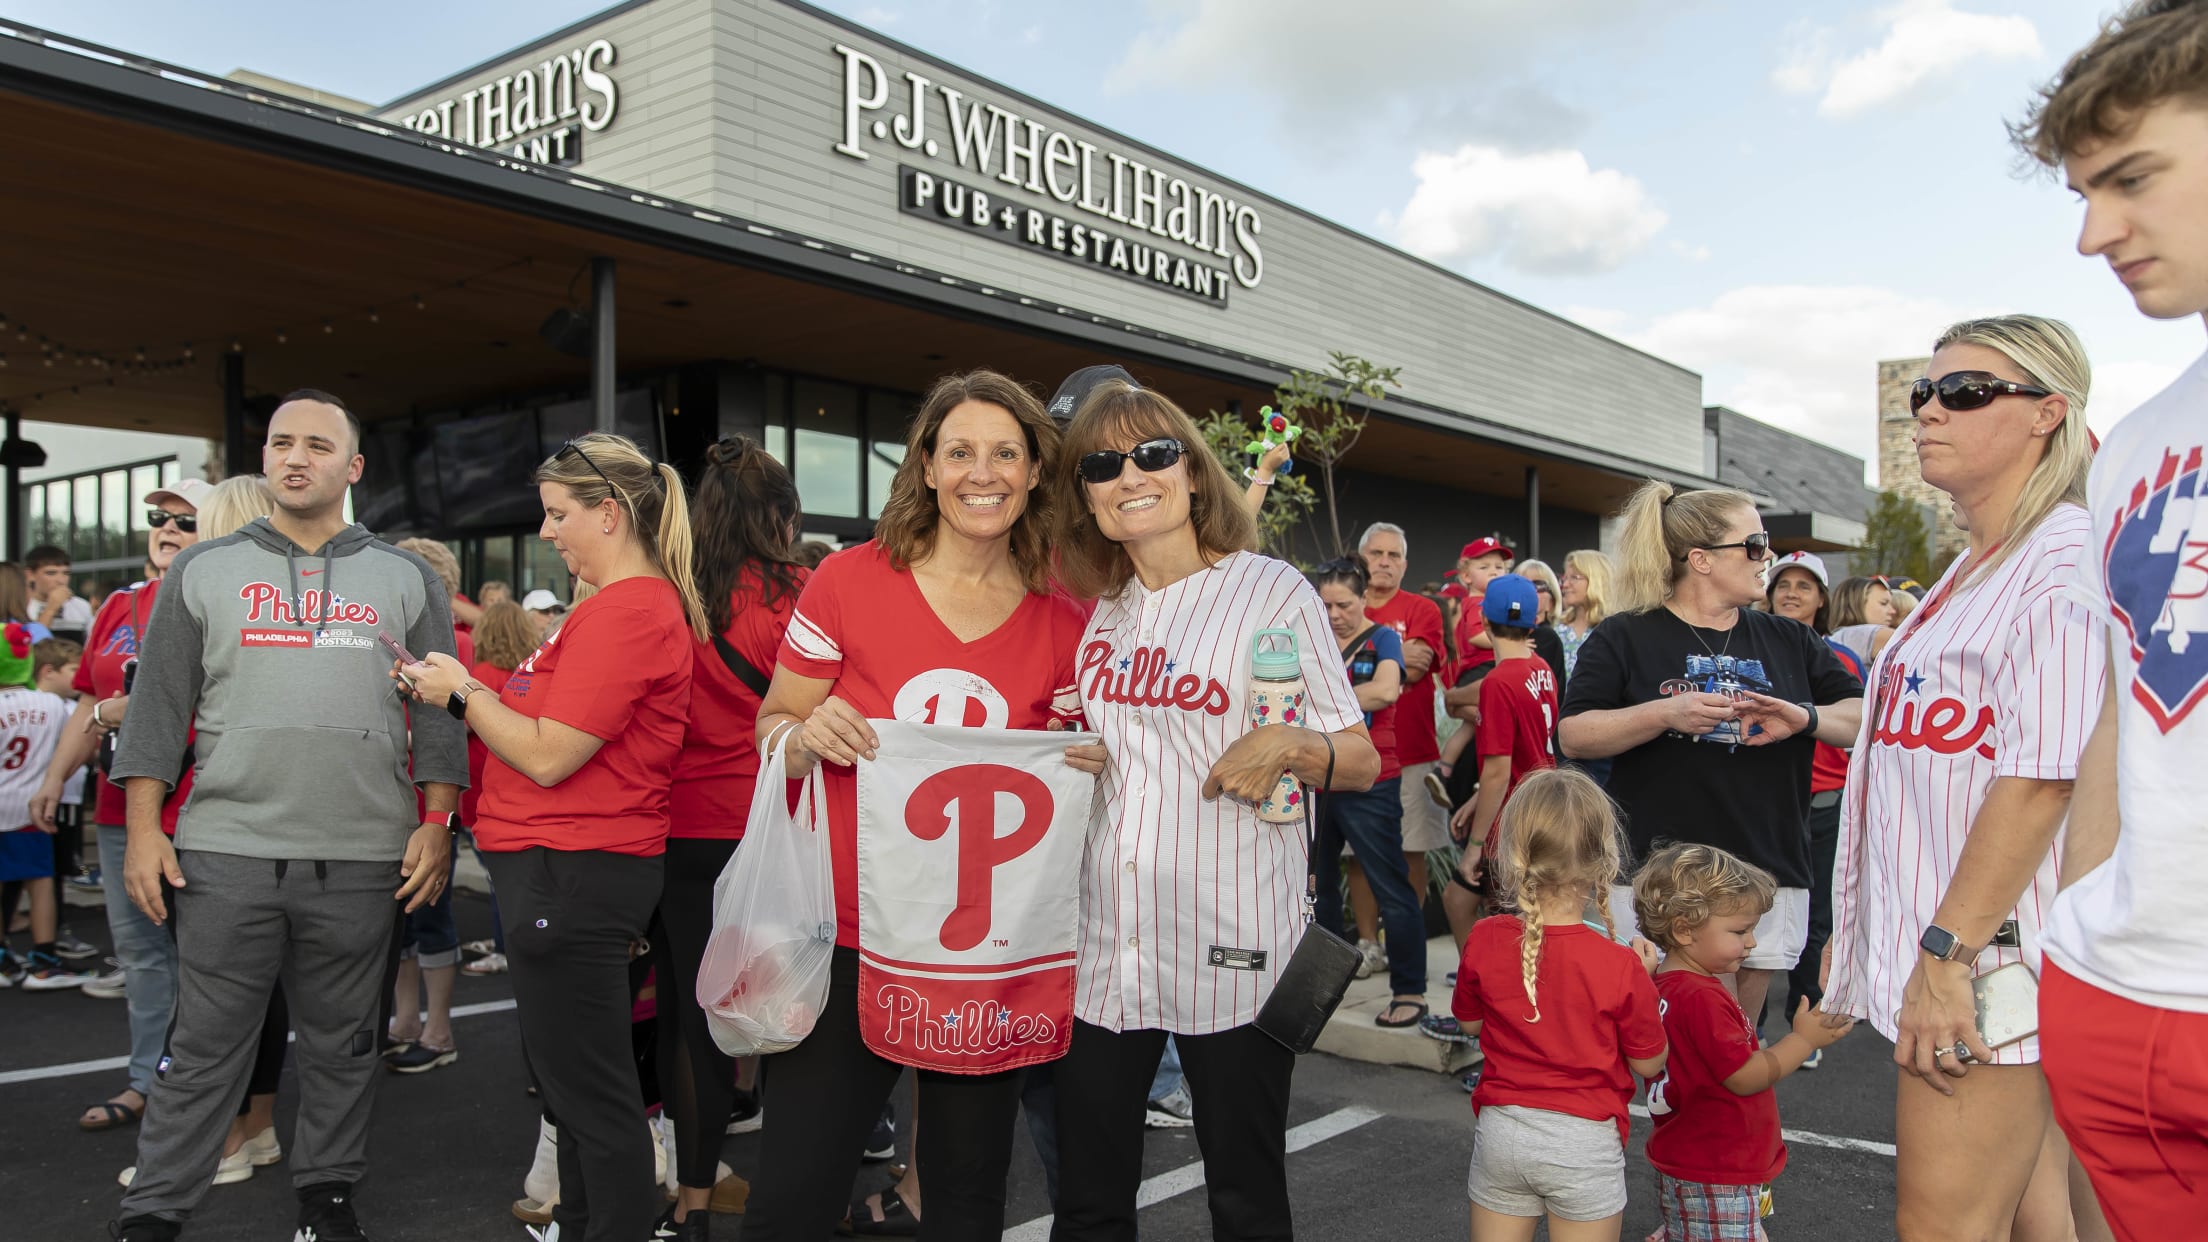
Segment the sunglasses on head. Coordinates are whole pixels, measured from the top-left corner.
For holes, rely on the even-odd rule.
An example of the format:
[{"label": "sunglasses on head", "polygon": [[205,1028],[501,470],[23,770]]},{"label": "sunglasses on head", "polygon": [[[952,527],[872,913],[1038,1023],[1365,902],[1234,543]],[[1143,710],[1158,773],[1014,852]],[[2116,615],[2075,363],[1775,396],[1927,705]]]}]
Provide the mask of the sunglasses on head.
[{"label": "sunglasses on head", "polygon": [[149,529],[159,529],[173,521],[180,533],[195,533],[198,525],[196,515],[175,514],[163,509],[151,508],[146,511],[146,522]]},{"label": "sunglasses on head", "polygon": [[1093,484],[1107,483],[1120,476],[1125,461],[1131,459],[1139,469],[1148,474],[1168,469],[1178,462],[1185,451],[1183,443],[1177,439],[1161,438],[1141,442],[1128,451],[1100,450],[1086,454],[1078,462],[1078,473],[1085,482]]},{"label": "sunglasses on head", "polygon": [[1985,371],[1957,371],[1936,379],[1922,378],[1915,381],[1910,390],[1909,407],[1913,415],[1937,395],[1945,410],[1964,411],[1986,407],[2000,396],[2017,395],[2041,398],[2053,395],[2048,389],[2001,379]]},{"label": "sunglasses on head", "polygon": [[571,452],[581,460],[608,485],[609,489],[619,493],[610,480],[588,455],[577,440],[571,439],[564,442],[560,450],[554,456],[555,460]]},{"label": "sunglasses on head", "polygon": [[1771,540],[1768,532],[1760,531],[1747,535],[1742,541],[1715,545],[1695,545],[1703,550],[1712,552],[1733,548],[1743,549],[1745,557],[1751,562],[1761,562],[1771,555]]}]

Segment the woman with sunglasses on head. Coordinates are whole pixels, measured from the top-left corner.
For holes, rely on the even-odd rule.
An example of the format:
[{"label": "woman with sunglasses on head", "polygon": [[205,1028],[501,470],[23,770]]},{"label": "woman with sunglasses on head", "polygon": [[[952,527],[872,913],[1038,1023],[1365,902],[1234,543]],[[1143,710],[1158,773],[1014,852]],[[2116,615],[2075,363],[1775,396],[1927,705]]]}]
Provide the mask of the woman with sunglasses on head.
[{"label": "woman with sunglasses on head", "polygon": [[1539,614],[1533,635],[1535,653],[1549,665],[1559,690],[1566,684],[1568,672],[1564,646],[1558,628],[1561,590],[1556,573],[1543,560],[1529,559],[1518,565],[1514,572],[1534,583],[1539,604]]},{"label": "woman with sunglasses on head", "polygon": [[638,1124],[639,1083],[631,1039],[630,958],[662,896],[670,816],[669,790],[689,720],[694,646],[710,634],[693,575],[692,538],[682,478],[623,437],[596,432],[567,443],[535,471],[545,518],[540,531],[577,579],[595,589],[495,693],[446,654],[396,668],[425,710],[447,710],[466,723],[487,749],[474,833],[497,892],[517,1008],[530,1065],[557,1133],[560,1197],[552,1219],[564,1242],[631,1242],[650,1235],[658,1197],[649,1131]]},{"label": "woman with sunglasses on head", "polygon": [[[838,926],[826,1002],[813,1030],[796,1048],[762,1058],[767,1140],[744,1228],[747,1242],[815,1242],[842,1219],[864,1148],[894,1085],[919,1051],[871,1046],[859,1023],[859,925],[862,900],[895,918],[892,899],[909,877],[860,873],[856,764],[873,761],[879,741],[869,718],[992,729],[1063,729],[1078,721],[1074,657],[1082,619],[1076,604],[1052,587],[1050,534],[1058,428],[1033,394],[1005,375],[979,370],[941,379],[921,402],[872,540],[830,556],[813,572],[796,604],[757,723],[758,747],[765,755],[786,742],[784,776],[800,779],[822,764]],[[892,1188],[881,1193],[881,1219],[854,1218],[854,1225],[883,1233],[907,1230],[916,1215],[921,1238],[994,1238],[1003,1231],[1006,1183],[1023,1074],[1018,1068],[978,1074],[916,1064],[925,1141],[915,1146],[915,1170],[925,1188],[925,1207]],[[1094,774],[1104,766],[1098,747],[1067,747],[1065,762]],[[1020,895],[1029,901],[1071,902],[1069,893]]]},{"label": "woman with sunglasses on head", "polygon": [[2081,344],[2066,324],[2024,315],[1960,323],[1944,332],[1911,397],[1922,476],[1967,512],[1969,544],[1878,659],[1868,715],[1848,772],[1837,866],[1826,1008],[1868,1020],[1896,1044],[1897,1232],[1901,1238],[2012,1237],[2025,1241],[2071,1237],[2067,1146],[2053,1120],[2036,1035],[1993,1046],[1981,1034],[1973,980],[2017,962],[2037,976],[2042,928],[2057,887],[2058,841],[2082,751],[2100,709],[2106,649],[2089,613],[2065,590],[2075,570],[2096,557],[2083,500],[2092,454],[2085,414],[2091,372]]},{"label": "woman with sunglasses on head", "polygon": [[1896,591],[1885,576],[1859,576],[1845,579],[1832,591],[1826,615],[1827,627],[1824,631],[1836,642],[1868,661],[1874,660],[1893,636],[1898,619],[1894,605]]},{"label": "woman with sunglasses on head", "polygon": [[[112,756],[108,743],[125,716],[136,655],[165,573],[178,554],[199,540],[198,506],[214,489],[195,477],[146,493],[147,557],[154,576],[111,594],[94,619],[76,679],[77,705],[31,807],[34,821],[51,822],[68,776],[100,753]],[[116,956],[122,967],[131,1039],[128,1086],[87,1109],[77,1122],[84,1131],[104,1130],[136,1123],[143,1114],[174,1008],[177,985],[176,946],[172,934],[146,917],[124,891],[125,806],[122,787],[107,780],[103,760],[93,812],[109,924]],[[162,808],[161,827],[172,835],[192,781],[187,770]]]},{"label": "woman with sunglasses on head", "polygon": [[[1759,1013],[1772,975],[1795,966],[1807,935],[1811,872],[1808,827],[1813,741],[1852,742],[1860,714],[1861,687],[1820,637],[1797,623],[1759,610],[1771,543],[1750,496],[1731,490],[1679,491],[1653,480],[1638,489],[1624,510],[1613,614],[1584,643],[1563,700],[1560,738],[1565,754],[1575,759],[1614,758],[1607,789],[1624,809],[1635,855],[1645,857],[1659,840],[1720,847],[1772,873],[1780,886],[1776,902],[1755,929],[1755,946],[1737,977],[1737,997],[1747,1015]],[[1631,893],[1622,886],[1613,893],[1612,909],[1630,923]]]},{"label": "woman with sunglasses on head", "polygon": [[[1135,1236],[1146,1096],[1169,1032],[1179,1049],[1208,1187],[1214,1236],[1225,1240],[1292,1236],[1285,1162],[1287,1108],[1294,1053],[1252,1024],[1303,934],[1308,855],[1305,824],[1261,821],[1256,808],[1288,770],[1309,789],[1368,790],[1382,769],[1318,594],[1293,566],[1254,553],[1255,527],[1234,483],[1183,411],[1159,394],[1115,380],[1093,388],[1067,428],[1066,502],[1056,543],[1067,588],[1099,602],[1081,642],[1081,707],[1110,757],[1092,820],[1084,865],[1072,1048],[1056,1068],[1057,1116],[1082,1122],[1061,1126],[1054,1240],[1125,1239]],[[1306,693],[1301,720],[1250,727],[1253,642],[1264,629],[1291,629]]]}]

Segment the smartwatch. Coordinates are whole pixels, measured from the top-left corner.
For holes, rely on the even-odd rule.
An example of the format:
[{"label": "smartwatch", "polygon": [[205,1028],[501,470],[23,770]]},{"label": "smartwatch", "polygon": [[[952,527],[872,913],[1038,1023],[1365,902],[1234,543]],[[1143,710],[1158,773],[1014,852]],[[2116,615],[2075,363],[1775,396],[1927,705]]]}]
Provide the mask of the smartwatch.
[{"label": "smartwatch", "polygon": [[446,709],[453,718],[464,722],[469,698],[473,693],[488,688],[479,684],[469,683],[456,688],[448,698]]},{"label": "smartwatch", "polygon": [[1936,924],[1928,924],[1919,939],[1919,948],[1937,960],[1951,962],[1961,961],[1973,955],[1959,937],[1952,932]]},{"label": "smartwatch", "polygon": [[1805,701],[1798,704],[1807,712],[1808,722],[1804,732],[1812,736],[1816,733],[1819,723],[1819,714],[1817,706],[1814,702]]}]

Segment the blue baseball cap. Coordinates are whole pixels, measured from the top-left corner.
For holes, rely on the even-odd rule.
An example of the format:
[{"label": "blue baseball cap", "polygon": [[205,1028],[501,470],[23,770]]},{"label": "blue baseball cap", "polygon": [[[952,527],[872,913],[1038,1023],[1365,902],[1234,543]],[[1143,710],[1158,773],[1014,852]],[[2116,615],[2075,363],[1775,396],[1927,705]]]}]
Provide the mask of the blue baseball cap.
[{"label": "blue baseball cap", "polygon": [[1482,604],[1483,615],[1488,623],[1531,628],[1538,623],[1539,601],[1535,584],[1523,575],[1507,574],[1492,580],[1487,586]]}]

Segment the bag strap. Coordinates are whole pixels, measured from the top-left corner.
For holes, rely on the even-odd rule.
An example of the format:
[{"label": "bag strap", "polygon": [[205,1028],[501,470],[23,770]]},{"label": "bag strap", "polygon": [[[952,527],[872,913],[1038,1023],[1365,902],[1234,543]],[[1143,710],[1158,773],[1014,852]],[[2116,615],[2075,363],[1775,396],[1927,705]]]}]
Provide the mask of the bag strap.
[{"label": "bag strap", "polygon": [[1315,803],[1323,790],[1330,787],[1335,764],[1335,748],[1330,735],[1320,730],[1319,735],[1326,744],[1329,756],[1320,788],[1314,789],[1307,785],[1304,801],[1304,813],[1307,841],[1307,885],[1304,901],[1303,921],[1307,928],[1314,920],[1317,888],[1319,881]]},{"label": "bag strap", "polygon": [[1355,654],[1362,650],[1366,644],[1370,642],[1374,634],[1381,628],[1378,623],[1369,625],[1366,630],[1359,634],[1343,651],[1343,657],[1346,665],[1351,661]]},{"label": "bag strap", "polygon": [[768,694],[769,678],[732,646],[723,635],[716,633],[713,637],[713,643],[723,663],[733,675],[762,699]]}]

